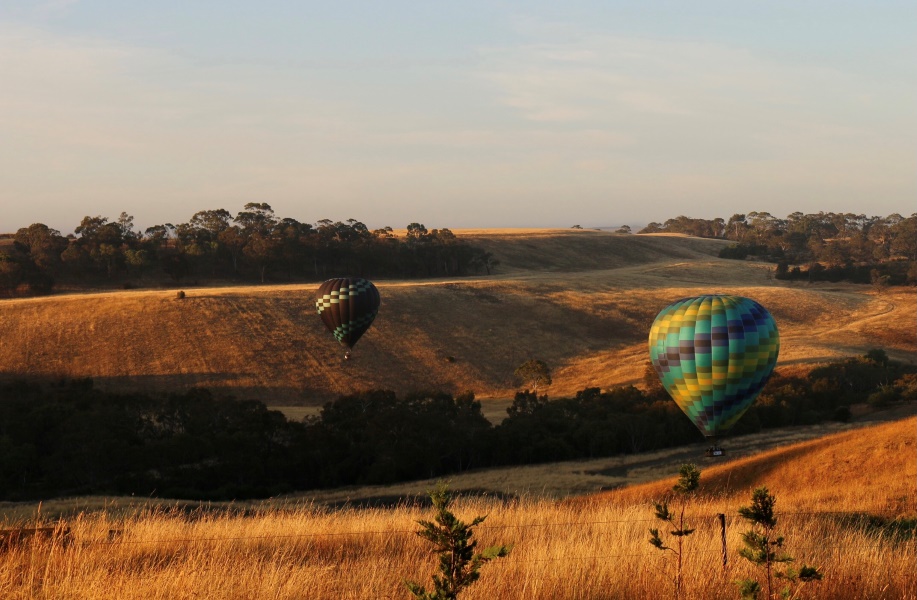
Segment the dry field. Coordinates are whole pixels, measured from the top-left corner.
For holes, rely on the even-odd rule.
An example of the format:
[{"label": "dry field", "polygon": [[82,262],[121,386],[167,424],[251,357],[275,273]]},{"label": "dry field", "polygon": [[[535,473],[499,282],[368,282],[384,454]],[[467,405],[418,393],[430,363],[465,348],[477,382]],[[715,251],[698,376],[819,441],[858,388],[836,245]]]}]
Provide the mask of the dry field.
[{"label": "dry field", "polygon": [[587,386],[605,387],[639,382],[647,360],[646,334],[659,309],[682,296],[714,292],[742,294],[760,301],[772,312],[782,332],[780,371],[883,347],[896,359],[913,361],[917,355],[914,316],[917,312],[917,289],[893,288],[878,294],[868,286],[841,284],[788,284],[771,279],[772,265],[715,258],[724,242],[667,235],[638,236],[574,230],[459,230],[455,233],[492,252],[501,262],[493,276],[431,281],[377,281],[384,303],[374,326],[358,344],[353,361],[342,362],[343,353],[315,316],[312,297],[317,285],[188,288],[186,299],[177,301],[174,290],[75,294],[0,302],[0,377],[92,377],[101,388],[125,390],[182,390],[197,385],[261,400],[272,406],[316,407],[341,394],[373,387],[405,391],[433,388],[457,393],[468,390],[501,408],[489,411],[497,419],[514,391],[512,372],[524,359],[543,358],[555,371],[551,396],[571,395]]},{"label": "dry field", "polygon": [[[428,582],[436,561],[416,532],[416,519],[429,517],[429,510],[411,504],[389,509],[333,509],[293,499],[235,510],[144,510],[124,516],[105,511],[82,515],[66,521],[71,533],[67,539],[34,540],[0,550],[0,598],[145,599],[225,598],[230,599],[375,599],[408,597],[403,578]],[[701,494],[687,509],[689,525],[698,529],[686,542],[683,598],[715,600],[738,597],[733,580],[757,575],[737,554],[746,525],[735,512],[749,501],[751,488],[766,484],[776,496],[780,531],[786,538],[786,550],[799,561],[822,568],[824,580],[804,589],[801,598],[862,599],[917,599],[913,568],[917,555],[913,533],[881,527],[878,520],[858,517],[865,514],[890,519],[915,518],[914,483],[917,473],[914,437],[917,419],[909,418],[800,443],[721,466],[703,466]],[[512,555],[484,566],[482,579],[461,596],[465,599],[555,599],[672,598],[671,563],[647,543],[648,528],[657,526],[651,505],[672,483],[667,481],[564,502],[525,498],[508,501],[478,497],[460,498],[453,509],[461,519],[490,515],[478,531],[481,544],[513,543]],[[726,514],[727,563],[724,569],[717,514]],[[54,525],[38,518],[19,525]]]}]

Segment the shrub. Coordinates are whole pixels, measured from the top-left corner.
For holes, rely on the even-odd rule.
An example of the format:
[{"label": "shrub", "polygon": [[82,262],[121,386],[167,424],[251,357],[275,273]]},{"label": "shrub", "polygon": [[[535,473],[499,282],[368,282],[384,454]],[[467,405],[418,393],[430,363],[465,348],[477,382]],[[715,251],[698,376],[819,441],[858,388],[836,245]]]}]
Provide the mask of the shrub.
[{"label": "shrub", "polygon": [[511,547],[502,545],[489,547],[478,553],[474,552],[478,542],[473,540],[473,528],[485,520],[486,516],[478,516],[469,524],[457,519],[449,509],[453,498],[443,483],[429,493],[435,510],[435,522],[420,520],[421,530],[416,534],[434,544],[434,552],[439,552],[439,570],[441,575],[433,575],[433,591],[429,592],[422,586],[410,581],[405,582],[413,597],[423,600],[455,600],[459,592],[473,583],[480,577],[480,568],[487,562],[495,558],[504,557],[509,554]]},{"label": "shrub", "polygon": [[[745,546],[740,551],[741,556],[758,566],[763,566],[765,570],[765,579],[768,599],[774,598],[773,583],[773,576],[786,580],[788,584],[781,594],[784,597],[790,597],[790,583],[803,583],[823,579],[818,568],[803,565],[798,572],[789,568],[783,572],[772,572],[775,564],[793,562],[795,560],[783,551],[784,538],[775,533],[777,521],[773,511],[777,500],[769,492],[765,486],[754,490],[752,498],[752,506],[739,508],[739,515],[752,523],[752,529],[741,535]],[[757,599],[762,587],[758,581],[750,579],[736,581],[743,599]]]},{"label": "shrub", "polygon": [[867,399],[868,404],[875,407],[885,407],[899,400],[900,400],[900,393],[894,386],[888,385],[883,385],[876,391],[870,394]]},{"label": "shrub", "polygon": [[682,577],[682,563],[684,538],[692,534],[696,530],[686,528],[684,522],[684,515],[688,500],[699,487],[700,471],[694,464],[683,464],[680,469],[680,476],[677,483],[673,487],[673,491],[682,497],[681,505],[677,516],[669,510],[668,502],[664,501],[655,504],[655,514],[656,518],[666,523],[672,528],[669,533],[675,540],[675,548],[664,545],[658,529],[654,528],[649,529],[651,536],[649,543],[662,551],[671,551],[677,559],[675,574],[673,578],[675,598],[680,597]]},{"label": "shrub", "polygon": [[834,411],[832,417],[832,421],[845,423],[849,422],[852,417],[850,406],[843,405],[837,407]]}]

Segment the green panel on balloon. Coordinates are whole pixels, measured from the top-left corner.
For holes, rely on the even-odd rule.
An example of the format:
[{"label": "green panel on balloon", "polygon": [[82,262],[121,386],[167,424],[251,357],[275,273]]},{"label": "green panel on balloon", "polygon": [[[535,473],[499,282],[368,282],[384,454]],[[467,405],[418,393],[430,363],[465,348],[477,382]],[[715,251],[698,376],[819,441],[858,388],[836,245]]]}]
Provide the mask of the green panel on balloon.
[{"label": "green panel on balloon", "polygon": [[773,371],[779,351],[779,336],[776,323],[766,309],[756,302],[747,298],[725,295],[704,295],[680,300],[664,308],[657,316],[651,328],[649,339],[649,350],[652,363],[665,388],[681,409],[706,437],[714,437],[725,433],[753,403]]}]

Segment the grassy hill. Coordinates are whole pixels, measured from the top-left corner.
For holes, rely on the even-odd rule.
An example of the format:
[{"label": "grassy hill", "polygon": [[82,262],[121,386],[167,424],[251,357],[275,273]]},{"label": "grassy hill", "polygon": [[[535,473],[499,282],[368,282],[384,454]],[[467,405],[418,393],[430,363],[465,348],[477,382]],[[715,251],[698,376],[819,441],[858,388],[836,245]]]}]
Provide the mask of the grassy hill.
[{"label": "grassy hill", "polygon": [[[765,486],[780,499],[785,510],[844,511],[888,513],[913,517],[917,511],[917,496],[914,485],[917,480],[917,419],[913,417],[824,436],[783,446],[718,464],[711,461],[703,465],[701,494],[718,499],[727,505],[746,501],[755,487]],[[675,476],[592,496],[585,502],[612,502],[627,505],[663,498],[676,482]]]},{"label": "grassy hill", "polygon": [[683,296],[713,292],[741,294],[758,300],[771,311],[781,330],[780,370],[884,347],[894,359],[913,360],[917,346],[913,330],[917,293],[913,288],[894,288],[879,294],[869,287],[840,284],[788,284],[771,279],[772,265],[715,258],[724,242],[668,235],[638,236],[575,230],[460,230],[455,233],[491,252],[501,262],[492,276],[449,280],[376,281],[384,302],[375,324],[359,343],[351,361],[342,361],[343,352],[314,315],[313,297],[318,284],[185,289],[188,297],[178,301],[174,291],[132,291],[76,294],[0,301],[0,377],[90,377],[107,390],[176,390],[204,386],[277,405],[317,406],[339,395],[366,388],[389,388],[399,392],[429,388],[458,392],[472,389],[480,399],[504,400],[513,396],[512,372],[524,360],[537,356],[555,370],[550,396],[567,395],[588,386],[604,387],[639,382],[647,362],[646,334],[659,309]]}]

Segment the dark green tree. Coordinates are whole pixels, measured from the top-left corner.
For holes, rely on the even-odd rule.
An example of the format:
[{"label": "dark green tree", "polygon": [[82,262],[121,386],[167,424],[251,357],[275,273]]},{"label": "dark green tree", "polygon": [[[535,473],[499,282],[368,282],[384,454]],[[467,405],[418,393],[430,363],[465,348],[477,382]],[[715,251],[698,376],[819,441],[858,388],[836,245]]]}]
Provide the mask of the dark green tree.
[{"label": "dark green tree", "polygon": [[552,381],[550,369],[544,361],[537,359],[529,359],[516,368],[514,372],[514,377],[518,385],[523,385],[537,394],[539,387],[546,387],[551,385]]},{"label": "dark green tree", "polygon": [[104,275],[110,280],[122,269],[124,262],[124,249],[130,247],[130,244],[135,242],[135,237],[132,231],[132,217],[123,212],[117,221],[112,222],[101,216],[92,217],[86,216],[74,230],[80,237],[69,244],[60,257],[78,269],[87,267],[97,274]]},{"label": "dark green tree", "polygon": [[642,378],[643,389],[647,397],[654,399],[660,399],[664,400],[670,398],[663,385],[659,375],[656,370],[651,361],[646,360]]},{"label": "dark green tree", "polygon": [[890,245],[890,255],[906,257],[909,261],[917,261],[917,212],[908,217],[900,219],[892,228],[892,234],[894,238]]},{"label": "dark green tree", "polygon": [[[818,568],[804,565],[797,571],[790,569],[774,572],[775,565],[795,560],[783,551],[784,537],[776,534],[777,519],[774,513],[775,497],[769,493],[766,487],[754,489],[751,506],[739,508],[739,515],[752,523],[752,529],[742,534],[742,538],[745,545],[739,552],[742,557],[765,570],[766,598],[770,600],[774,598],[773,580],[775,575],[789,583],[781,593],[782,597],[790,597],[790,583],[804,583],[822,579],[822,575]],[[756,600],[763,587],[757,580],[745,579],[736,581],[743,599]]]},{"label": "dark green tree", "polygon": [[142,277],[145,269],[150,266],[151,262],[148,251],[142,248],[137,250],[131,249],[124,250],[125,262],[129,267],[138,277]]},{"label": "dark green tree", "polygon": [[216,275],[222,262],[228,266],[230,253],[220,240],[220,236],[231,227],[232,217],[228,210],[222,209],[200,211],[194,214],[188,224],[180,224],[177,232],[179,240],[185,253],[190,256],[211,274]]},{"label": "dark green tree", "polygon": [[23,274],[25,270],[23,267],[24,259],[19,252],[12,252],[0,251],[0,294],[7,294],[12,295],[19,285],[23,278]]},{"label": "dark green tree", "polygon": [[424,586],[411,581],[404,581],[413,597],[423,600],[456,600],[459,592],[479,579],[481,566],[493,559],[508,556],[512,546],[501,545],[489,547],[480,552],[476,552],[477,541],[473,539],[473,528],[485,520],[487,516],[478,516],[469,524],[458,519],[449,509],[453,499],[445,484],[441,483],[436,489],[429,491],[435,512],[434,521],[418,520],[421,528],[417,535],[431,542],[434,546],[433,551],[439,554],[439,575],[433,575],[433,591],[427,592]]},{"label": "dark green tree", "polygon": [[749,228],[746,219],[746,214],[736,214],[732,215],[726,224],[724,233],[727,239],[738,241],[742,241],[744,238]]},{"label": "dark green tree", "polygon": [[52,276],[56,275],[61,266],[61,255],[67,247],[69,243],[67,239],[61,235],[59,231],[52,229],[41,223],[35,223],[26,228],[20,228],[17,232],[14,239],[16,244],[20,245],[27,253],[36,267]]},{"label": "dark green tree", "polygon": [[492,253],[481,249],[476,249],[472,254],[470,262],[470,266],[478,272],[483,268],[488,276],[491,274],[493,268],[499,265],[500,261],[495,258]]},{"label": "dark green tree", "polygon": [[249,259],[259,274],[261,283],[265,282],[266,273],[269,267],[277,260],[281,244],[280,240],[272,235],[274,229],[277,224],[277,220],[272,209],[269,204],[251,202],[244,205],[244,210],[238,213],[234,220],[241,229],[240,234],[245,240],[241,250],[243,255]]}]

